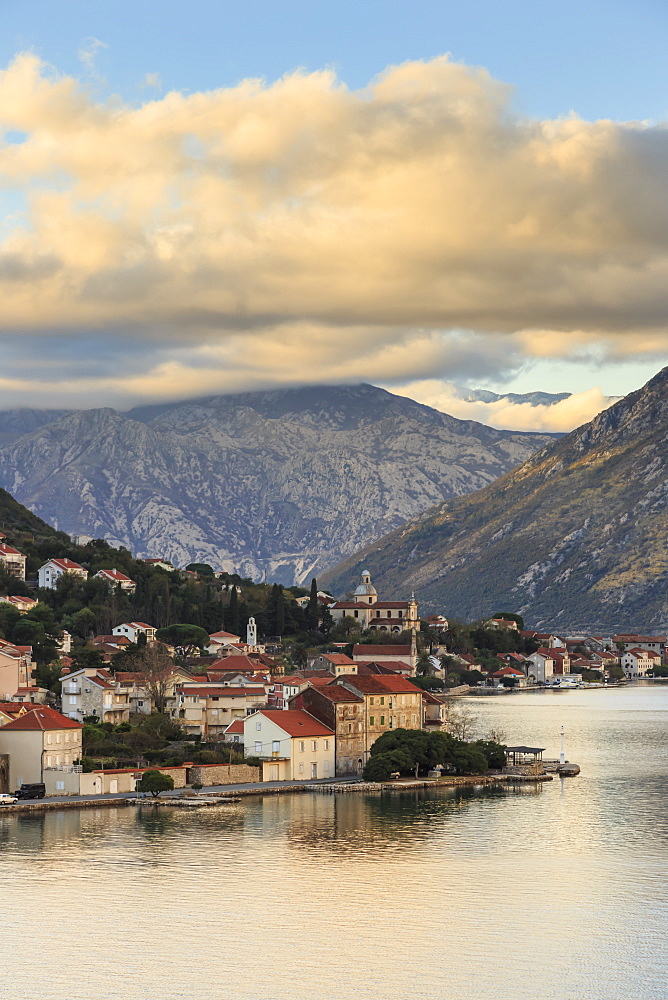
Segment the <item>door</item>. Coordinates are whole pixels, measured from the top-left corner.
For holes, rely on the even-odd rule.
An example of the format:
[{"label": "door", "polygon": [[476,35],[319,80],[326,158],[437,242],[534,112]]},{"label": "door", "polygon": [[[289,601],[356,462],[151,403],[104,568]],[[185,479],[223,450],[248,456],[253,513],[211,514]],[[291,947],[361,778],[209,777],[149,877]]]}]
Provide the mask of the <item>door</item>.
[{"label": "door", "polygon": [[279,764],[270,764],[270,780],[274,781],[279,779]]},{"label": "door", "polygon": [[312,763],[311,766],[311,778],[317,778],[317,763]]},{"label": "door", "polygon": [[102,780],[100,777],[96,777],[93,781],[93,794],[101,794],[102,790]]},{"label": "door", "polygon": [[118,792],[118,780],[116,779],[111,779],[110,782],[110,794],[114,794]]}]

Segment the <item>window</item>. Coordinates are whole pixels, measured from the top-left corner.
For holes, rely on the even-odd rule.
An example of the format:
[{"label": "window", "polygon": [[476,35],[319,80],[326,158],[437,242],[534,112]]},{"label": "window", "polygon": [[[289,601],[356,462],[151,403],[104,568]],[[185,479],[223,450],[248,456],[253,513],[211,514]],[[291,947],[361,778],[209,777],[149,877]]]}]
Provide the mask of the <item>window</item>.
[{"label": "window", "polygon": [[55,785],[56,791],[60,791],[64,790],[65,786],[65,782],[63,781],[56,781]]},{"label": "window", "polygon": [[256,723],[256,731],[261,731],[261,720],[257,720]]},{"label": "window", "polygon": [[77,701],[77,699],[76,695],[70,695],[69,698],[69,704],[71,705],[75,705]]},{"label": "window", "polygon": [[62,736],[60,732],[59,731],[56,735],[56,741],[57,743],[61,743],[62,739]]},{"label": "window", "polygon": [[325,740],[325,750],[329,750],[330,748],[330,742],[329,740]]},{"label": "window", "polygon": [[375,723],[375,718],[374,716],[370,716],[369,722],[372,727]]},{"label": "window", "polygon": [[374,705],[375,701],[374,696],[370,697],[370,705]]},{"label": "window", "polygon": [[48,733],[47,736],[46,740],[47,744],[51,744],[52,742],[52,734]]},{"label": "window", "polygon": [[302,754],[305,750],[305,743],[304,741],[300,741],[299,748],[300,752],[302,752]]},{"label": "window", "polygon": [[380,704],[383,705],[385,704],[385,700],[384,697],[381,697],[380,700]]},{"label": "window", "polygon": [[276,740],[272,742],[272,752],[276,753],[280,751],[280,741]]},{"label": "window", "polygon": [[312,751],[317,751],[318,747],[317,741],[313,739],[312,744]]},{"label": "window", "polygon": [[385,716],[381,716],[380,719],[380,724],[381,726],[385,725]]},{"label": "window", "polygon": [[351,733],[352,731],[352,724],[350,723],[348,723],[348,733]]},{"label": "window", "polygon": [[255,753],[257,754],[261,752],[262,748],[262,744],[260,741],[256,741],[255,744]]},{"label": "window", "polygon": [[298,767],[299,773],[303,773],[304,771],[304,766],[303,762],[301,762]]}]

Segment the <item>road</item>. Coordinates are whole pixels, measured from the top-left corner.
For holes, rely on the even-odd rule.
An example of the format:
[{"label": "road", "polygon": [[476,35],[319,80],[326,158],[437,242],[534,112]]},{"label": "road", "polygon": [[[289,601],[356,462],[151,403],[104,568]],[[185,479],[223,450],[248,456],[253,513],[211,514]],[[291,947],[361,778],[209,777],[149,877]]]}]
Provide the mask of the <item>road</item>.
[{"label": "road", "polygon": [[[327,778],[299,781],[274,781],[206,786],[199,792],[204,798],[207,794],[218,793],[228,793],[233,796],[237,791],[254,791],[261,793],[265,790],[299,787],[309,785],[334,783],[339,784],[360,779],[353,778]],[[15,805],[37,805],[42,803],[46,804],[99,802],[106,800],[121,800],[136,797],[134,792],[121,792],[112,794],[69,796],[49,796],[42,800],[22,800]],[[3,809],[14,812],[15,806],[0,807],[0,815]],[[181,791],[191,791],[188,789],[175,789],[176,795]],[[150,800],[150,795],[145,797]]]}]

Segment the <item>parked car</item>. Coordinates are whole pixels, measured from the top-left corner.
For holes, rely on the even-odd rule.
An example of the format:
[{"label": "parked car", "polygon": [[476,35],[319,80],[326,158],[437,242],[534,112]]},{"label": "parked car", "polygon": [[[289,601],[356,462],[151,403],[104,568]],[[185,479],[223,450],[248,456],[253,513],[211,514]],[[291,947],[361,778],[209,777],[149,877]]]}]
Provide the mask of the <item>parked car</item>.
[{"label": "parked car", "polygon": [[17,790],[16,795],[18,799],[23,799],[44,798],[46,793],[45,784],[43,783],[25,783]]},{"label": "parked car", "polygon": [[5,793],[0,793],[0,805],[7,805],[12,804],[17,802],[17,797],[11,794]]}]

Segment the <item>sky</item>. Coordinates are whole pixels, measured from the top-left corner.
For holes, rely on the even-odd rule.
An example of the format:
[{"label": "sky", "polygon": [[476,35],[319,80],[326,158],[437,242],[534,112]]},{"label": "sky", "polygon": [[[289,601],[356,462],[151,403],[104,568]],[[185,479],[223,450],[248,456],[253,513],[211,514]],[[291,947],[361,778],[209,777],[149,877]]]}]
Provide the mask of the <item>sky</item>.
[{"label": "sky", "polygon": [[[569,430],[668,364],[668,131],[667,6],[656,2],[432,2],[165,2],[0,2],[0,406],[131,406],[140,402],[311,383],[372,382],[460,416],[516,429]],[[466,387],[518,392],[571,392],[574,396],[551,407],[465,401]]]}]

